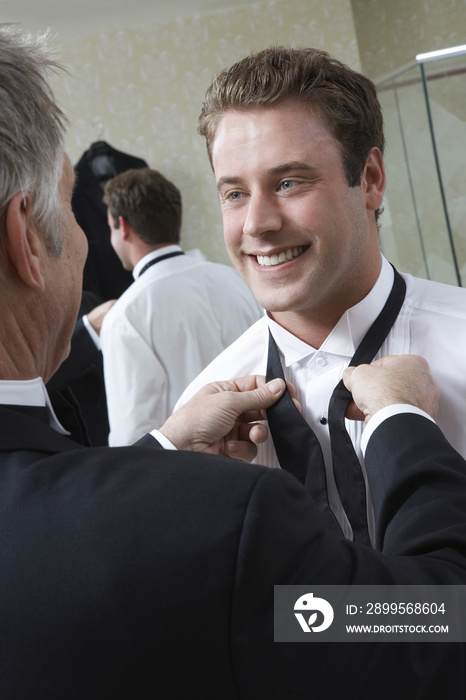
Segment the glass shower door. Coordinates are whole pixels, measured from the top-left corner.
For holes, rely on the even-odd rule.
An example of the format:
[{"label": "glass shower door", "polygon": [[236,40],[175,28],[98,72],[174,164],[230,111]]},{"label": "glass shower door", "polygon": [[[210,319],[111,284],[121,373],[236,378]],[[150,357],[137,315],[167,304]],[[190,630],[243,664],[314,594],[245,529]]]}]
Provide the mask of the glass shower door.
[{"label": "glass shower door", "polygon": [[463,162],[466,151],[466,54],[426,63],[414,63],[378,84],[379,97],[384,114],[387,142],[385,159],[387,171],[387,184],[380,238],[383,252],[398,268],[418,276],[452,284],[462,284],[466,277],[466,174]]}]

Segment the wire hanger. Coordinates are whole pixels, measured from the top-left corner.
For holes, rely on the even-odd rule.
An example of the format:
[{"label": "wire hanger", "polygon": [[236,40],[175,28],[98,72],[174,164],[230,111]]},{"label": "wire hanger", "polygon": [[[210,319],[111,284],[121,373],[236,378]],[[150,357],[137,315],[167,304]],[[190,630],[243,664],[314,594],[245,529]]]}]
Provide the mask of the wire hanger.
[{"label": "wire hanger", "polygon": [[95,118],[90,125],[94,128],[98,129],[97,138],[98,141],[103,140],[104,134],[104,128],[103,123],[99,118]]}]

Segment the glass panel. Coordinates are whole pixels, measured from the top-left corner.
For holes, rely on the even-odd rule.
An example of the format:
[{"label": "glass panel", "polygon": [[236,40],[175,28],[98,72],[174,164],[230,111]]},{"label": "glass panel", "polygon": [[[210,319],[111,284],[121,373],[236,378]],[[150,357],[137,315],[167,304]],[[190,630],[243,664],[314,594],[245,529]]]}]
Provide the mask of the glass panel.
[{"label": "glass panel", "polygon": [[452,284],[458,283],[452,250],[437,171],[420,67],[415,65],[379,86],[379,96],[384,114],[387,142],[385,161],[387,169],[387,185],[385,201],[385,212],[382,218],[381,241],[382,249],[387,258],[402,270],[418,276]]},{"label": "glass panel", "polygon": [[453,244],[463,285],[466,286],[466,169],[464,165],[466,149],[466,55],[444,59],[440,61],[426,63],[424,67],[434,135]]}]

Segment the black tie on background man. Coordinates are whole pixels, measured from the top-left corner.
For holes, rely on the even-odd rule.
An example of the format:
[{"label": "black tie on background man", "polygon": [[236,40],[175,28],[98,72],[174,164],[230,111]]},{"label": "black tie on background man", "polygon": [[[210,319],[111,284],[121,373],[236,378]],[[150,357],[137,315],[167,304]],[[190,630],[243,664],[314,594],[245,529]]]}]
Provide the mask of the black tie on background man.
[{"label": "black tie on background man", "polygon": [[[86,241],[71,212],[73,169],[63,150],[64,118],[45,79],[51,66],[43,39],[33,41],[10,27],[0,27],[0,195],[2,243],[0,257],[0,571],[0,698],[7,700],[188,698],[195,700],[326,698],[456,700],[465,697],[463,644],[275,644],[273,640],[273,588],[274,584],[466,583],[466,466],[427,417],[405,413],[384,420],[370,438],[367,454],[368,473],[384,483],[374,499],[380,552],[353,544],[326,529],[315,504],[298,481],[287,473],[202,453],[231,454],[250,460],[266,434],[264,425],[251,425],[285,390],[281,379],[264,386],[263,378],[252,377],[210,385],[162,426],[160,437],[180,450],[163,450],[151,434],[129,448],[86,448],[67,438],[51,410],[44,384],[67,355],[80,301]],[[438,392],[422,360],[396,358],[382,365],[358,367],[345,376],[368,420],[391,404],[414,403],[434,415]]]}]

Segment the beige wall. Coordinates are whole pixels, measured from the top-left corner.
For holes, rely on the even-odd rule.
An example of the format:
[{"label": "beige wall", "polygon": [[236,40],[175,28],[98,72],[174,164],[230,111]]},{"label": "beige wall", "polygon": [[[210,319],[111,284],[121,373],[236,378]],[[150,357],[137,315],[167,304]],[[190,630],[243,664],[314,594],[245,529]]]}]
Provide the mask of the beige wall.
[{"label": "beige wall", "polygon": [[204,141],[196,132],[196,124],[204,93],[213,75],[238,58],[270,44],[309,45],[325,48],[358,69],[360,65],[350,0],[276,0],[256,3],[182,20],[161,24],[155,11],[141,28],[94,34],[61,45],[62,57],[69,66],[72,76],[56,81],[62,102],[71,120],[67,148],[74,163],[99,135],[93,122],[102,122],[103,138],[116,148],[144,158],[150,166],[159,169],[180,187],[184,202],[183,242],[186,248],[200,247],[212,260],[228,262],[223,244],[221,222],[213,178],[205,151]]},{"label": "beige wall", "polygon": [[352,0],[352,5],[361,60],[362,70],[374,80],[415,59],[416,54],[466,44],[466,0]]}]

